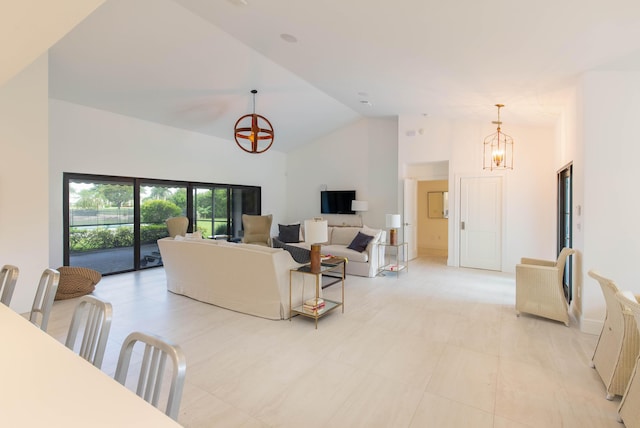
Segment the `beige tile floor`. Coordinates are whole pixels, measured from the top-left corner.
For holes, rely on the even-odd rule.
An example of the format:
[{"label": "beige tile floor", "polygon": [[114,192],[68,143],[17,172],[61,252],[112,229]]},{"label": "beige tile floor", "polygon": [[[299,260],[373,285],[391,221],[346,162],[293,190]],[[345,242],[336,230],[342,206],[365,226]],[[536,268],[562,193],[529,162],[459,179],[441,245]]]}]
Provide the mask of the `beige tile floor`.
[{"label": "beige tile floor", "polygon": [[[290,321],[270,321],[211,306],[166,292],[163,269],[105,277],[94,294],[113,303],[114,319],[103,370],[113,376],[121,341],[132,330],[152,331],[181,345],[186,355],[188,369],[179,422],[186,427],[495,427],[623,427],[616,420],[619,398],[607,402],[603,385],[589,362],[598,337],[581,333],[573,321],[569,329],[560,323],[524,315],[517,319],[514,310],[514,277],[510,274],[447,267],[442,259],[426,258],[412,261],[408,274],[371,278],[347,277],[345,313],[335,312],[320,320],[316,331],[311,320],[298,317]],[[63,342],[76,300],[55,302],[48,332]],[[335,285],[325,290],[327,295],[340,293]]]}]

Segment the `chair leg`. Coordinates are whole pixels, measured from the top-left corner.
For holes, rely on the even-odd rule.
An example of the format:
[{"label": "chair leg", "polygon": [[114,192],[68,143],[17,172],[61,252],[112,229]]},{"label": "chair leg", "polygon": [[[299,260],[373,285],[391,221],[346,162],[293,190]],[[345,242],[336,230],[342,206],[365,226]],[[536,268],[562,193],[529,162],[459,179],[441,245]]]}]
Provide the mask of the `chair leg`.
[{"label": "chair leg", "polygon": [[594,360],[592,360],[589,365],[590,365],[591,368],[595,369],[595,363],[592,361]]},{"label": "chair leg", "polygon": [[607,400],[612,401],[615,396],[615,394],[607,393],[606,398]]},{"label": "chair leg", "polygon": [[623,421],[620,415],[618,413],[617,418],[617,422],[622,423],[623,423]]}]

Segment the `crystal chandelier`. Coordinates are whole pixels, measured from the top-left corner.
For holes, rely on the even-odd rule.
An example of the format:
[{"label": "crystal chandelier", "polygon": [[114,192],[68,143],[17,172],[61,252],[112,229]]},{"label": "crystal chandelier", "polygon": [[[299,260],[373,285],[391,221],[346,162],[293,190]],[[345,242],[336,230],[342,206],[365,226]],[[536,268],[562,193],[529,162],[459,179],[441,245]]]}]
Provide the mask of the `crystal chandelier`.
[{"label": "crystal chandelier", "polygon": [[491,122],[497,126],[497,132],[487,136],[484,141],[483,170],[498,170],[513,169],[513,138],[501,131],[500,110],[505,105],[501,104],[496,104],[498,111],[498,120]]}]

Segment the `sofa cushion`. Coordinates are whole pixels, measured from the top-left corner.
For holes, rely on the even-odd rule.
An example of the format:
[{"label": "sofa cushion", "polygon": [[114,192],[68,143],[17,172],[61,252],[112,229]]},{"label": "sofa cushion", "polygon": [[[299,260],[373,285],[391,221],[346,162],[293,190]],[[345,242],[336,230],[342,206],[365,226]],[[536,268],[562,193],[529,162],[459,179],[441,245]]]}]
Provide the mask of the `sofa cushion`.
[{"label": "sofa cushion", "polygon": [[348,246],[353,240],[361,229],[362,228],[356,227],[334,227],[331,235],[331,239],[330,243],[333,245],[343,245]]},{"label": "sofa cushion", "polygon": [[296,243],[300,242],[300,224],[295,224],[285,225],[279,224],[279,233],[278,238],[281,242],[286,243]]},{"label": "sofa cushion", "polygon": [[361,232],[358,232],[356,236],[348,246],[347,248],[360,252],[366,251],[367,245],[375,238],[365,234]]},{"label": "sofa cushion", "polygon": [[183,235],[177,235],[173,238],[176,240],[202,240],[202,235],[201,231],[195,231],[197,232],[190,233],[186,233]]},{"label": "sofa cushion", "polygon": [[347,258],[349,262],[354,262],[369,263],[369,254],[367,251],[361,252],[349,249],[343,245],[322,245],[321,251],[323,255],[327,255]]},{"label": "sofa cushion", "polygon": [[373,238],[372,242],[376,243],[380,242],[381,236],[383,231],[380,229],[373,229],[365,225],[361,228],[361,232],[367,235],[373,236]]}]

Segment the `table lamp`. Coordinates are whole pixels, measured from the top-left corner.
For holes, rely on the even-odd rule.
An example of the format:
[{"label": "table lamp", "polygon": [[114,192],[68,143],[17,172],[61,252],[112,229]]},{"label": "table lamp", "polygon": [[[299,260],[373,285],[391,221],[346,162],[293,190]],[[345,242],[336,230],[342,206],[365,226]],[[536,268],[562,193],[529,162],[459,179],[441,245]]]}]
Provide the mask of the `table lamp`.
[{"label": "table lamp", "polygon": [[401,218],[400,214],[386,214],[386,228],[390,228],[389,235],[389,239],[390,245],[397,245],[397,228],[401,227]]},{"label": "table lamp", "polygon": [[312,273],[320,273],[320,257],[321,243],[328,241],[328,221],[320,219],[313,219],[311,220],[305,220],[305,241],[311,244],[310,251],[310,269]]},{"label": "table lamp", "polygon": [[362,218],[362,214],[359,213],[368,211],[368,201],[354,200],[352,200],[351,206],[351,210],[355,212],[358,212],[358,215],[360,219],[361,226],[364,224]]}]

